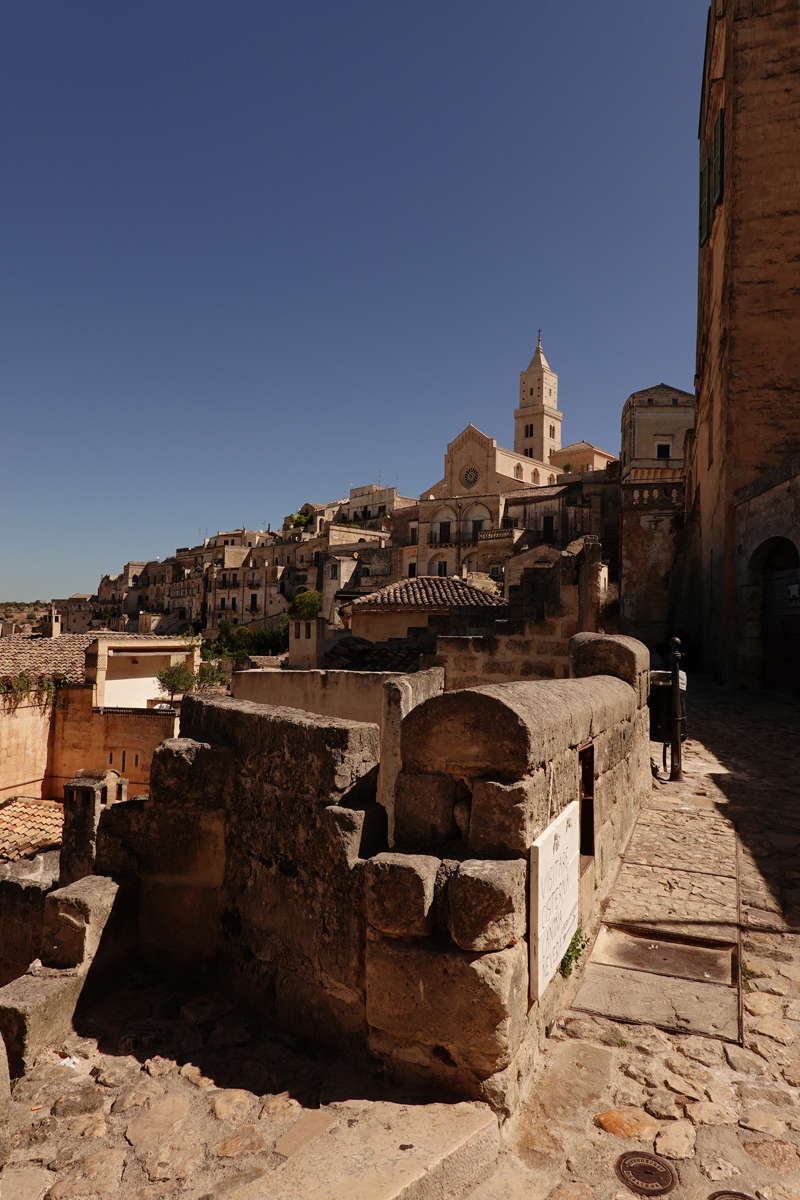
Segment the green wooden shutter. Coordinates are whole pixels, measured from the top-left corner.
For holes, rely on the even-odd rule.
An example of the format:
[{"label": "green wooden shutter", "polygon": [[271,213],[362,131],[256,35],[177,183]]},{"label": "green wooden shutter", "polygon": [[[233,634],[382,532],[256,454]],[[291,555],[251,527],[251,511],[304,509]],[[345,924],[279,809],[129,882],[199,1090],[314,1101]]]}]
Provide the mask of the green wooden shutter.
[{"label": "green wooden shutter", "polygon": [[713,128],[713,146],[711,199],[714,207],[722,200],[724,177],[724,110],[720,109]]},{"label": "green wooden shutter", "polygon": [[700,176],[699,219],[699,243],[701,247],[707,242],[709,234],[709,162],[708,159],[701,169]]}]

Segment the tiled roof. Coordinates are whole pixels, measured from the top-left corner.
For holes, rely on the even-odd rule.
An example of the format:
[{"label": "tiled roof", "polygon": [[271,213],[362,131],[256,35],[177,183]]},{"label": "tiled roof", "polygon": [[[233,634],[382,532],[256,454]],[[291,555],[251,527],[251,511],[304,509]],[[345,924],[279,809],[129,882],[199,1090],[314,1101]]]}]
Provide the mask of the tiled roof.
[{"label": "tiled roof", "polygon": [[25,798],[14,798],[0,804],[0,859],[12,861],[31,856],[41,849],[58,847],[61,843],[63,816],[63,805],[58,802]]},{"label": "tiled roof", "polygon": [[353,609],[378,608],[391,606],[437,608],[494,606],[504,604],[502,599],[468,583],[456,576],[418,576],[414,578],[405,579],[352,601]]},{"label": "tiled roof", "polygon": [[389,642],[374,644],[365,639],[351,635],[340,639],[324,656],[324,664],[327,669],[388,672],[395,671],[407,673],[419,670],[419,658],[423,648],[417,643],[408,643],[400,639],[393,639]]},{"label": "tiled roof", "polygon": [[569,484],[561,484],[522,489],[506,497],[506,507],[529,502],[533,500],[548,500],[556,497],[567,491]]},{"label": "tiled roof", "polygon": [[7,675],[15,676],[21,673],[34,675],[60,673],[65,675],[69,683],[83,683],[85,678],[85,650],[96,639],[119,641],[131,640],[143,642],[164,640],[157,635],[144,635],[121,633],[105,630],[96,630],[75,634],[64,634],[55,638],[45,638],[20,634],[0,639],[0,676]]}]

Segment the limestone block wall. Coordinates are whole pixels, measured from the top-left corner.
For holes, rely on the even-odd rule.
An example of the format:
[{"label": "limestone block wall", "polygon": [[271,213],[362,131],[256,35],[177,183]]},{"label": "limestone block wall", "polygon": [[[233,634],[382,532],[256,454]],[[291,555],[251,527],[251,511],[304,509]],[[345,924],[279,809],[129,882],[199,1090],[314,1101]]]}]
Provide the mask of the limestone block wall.
[{"label": "limestone block wall", "polygon": [[574,609],[556,617],[527,621],[497,621],[495,634],[481,637],[438,637],[435,660],[445,670],[445,690],[450,691],[481,686],[490,683],[505,683],[529,679],[561,679],[569,676],[569,639],[578,632],[576,588]]},{"label": "limestone block wall", "polygon": [[427,698],[391,681],[397,772],[393,789],[395,846],[389,848],[387,809],[375,799],[379,761],[386,748],[377,724],[348,721],[227,698],[186,697],[182,711],[181,738],[167,741],[154,754],[149,798],[106,806],[97,823],[94,871],[118,882],[123,903],[135,914],[138,948],[149,958],[215,972],[226,987],[286,1028],[382,1060],[387,1072],[439,1087],[458,1097],[485,1099],[499,1112],[512,1113],[527,1087],[545,1024],[558,1010],[563,981],[557,976],[540,1001],[530,1001],[529,858],[532,841],[572,799],[593,799],[593,850],[581,879],[581,921],[592,926],[649,783],[648,651],[634,640],[584,633],[571,640],[571,679],[519,682],[444,693],[436,671],[422,685],[433,692]]},{"label": "limestone block wall", "polygon": [[111,875],[135,894],[139,948],[150,958],[218,971],[228,987],[289,1028],[339,1044],[348,1037],[364,1048],[366,1041],[364,965],[365,929],[359,865],[366,856],[386,848],[386,813],[375,799],[380,740],[378,727],[237,700],[189,696],[182,702],[181,731],[188,736],[165,742],[154,756],[149,800],[114,804],[100,816],[95,872]]},{"label": "limestone block wall", "polygon": [[19,795],[42,798],[47,774],[48,754],[53,718],[53,709],[43,710],[32,704],[22,704],[13,713],[0,706],[0,801]]},{"label": "limestone block wall", "polygon": [[[632,639],[586,633],[571,640],[572,680],[518,682],[445,693],[416,707],[402,722],[401,767],[395,786],[395,850],[365,864],[368,931],[366,974],[370,1050],[402,1073],[433,1078],[457,1094],[485,1099],[500,1111],[512,1112],[529,1081],[544,1025],[557,1010],[561,984],[557,976],[538,1003],[529,999],[528,859],[533,841],[571,801],[591,802],[593,853],[585,858],[580,900],[582,925],[588,929],[598,918],[598,903],[609,888],[641,802],[650,788],[647,650]],[[591,751],[591,786],[585,778],[586,749]]]}]

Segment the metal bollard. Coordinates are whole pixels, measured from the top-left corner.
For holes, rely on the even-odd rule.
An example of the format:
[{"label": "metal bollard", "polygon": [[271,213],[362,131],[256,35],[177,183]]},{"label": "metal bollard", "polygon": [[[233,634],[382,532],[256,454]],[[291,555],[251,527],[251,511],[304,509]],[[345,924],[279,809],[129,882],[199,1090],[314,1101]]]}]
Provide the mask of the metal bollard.
[{"label": "metal bollard", "polygon": [[680,661],[682,656],[680,652],[680,641],[677,637],[670,638],[671,655],[671,764],[670,781],[683,781],[681,736],[682,728],[680,686]]}]

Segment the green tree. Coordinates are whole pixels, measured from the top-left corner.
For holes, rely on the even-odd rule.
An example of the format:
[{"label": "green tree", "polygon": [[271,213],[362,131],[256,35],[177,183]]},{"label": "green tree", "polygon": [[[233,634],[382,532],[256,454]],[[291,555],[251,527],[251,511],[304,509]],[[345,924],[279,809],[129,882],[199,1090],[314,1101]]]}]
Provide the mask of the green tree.
[{"label": "green tree", "polygon": [[159,689],[170,696],[170,704],[172,705],[175,694],[179,692],[184,693],[192,691],[195,685],[195,676],[189,667],[184,662],[165,667],[156,675]]},{"label": "green tree", "polygon": [[297,594],[290,604],[288,611],[289,618],[295,620],[311,620],[318,615],[322,607],[322,596],[320,592],[315,590],[309,590]]},{"label": "green tree", "polygon": [[213,662],[202,662],[199,667],[197,673],[194,678],[194,690],[200,691],[204,691],[214,687],[227,684],[227,675],[223,669]]}]

